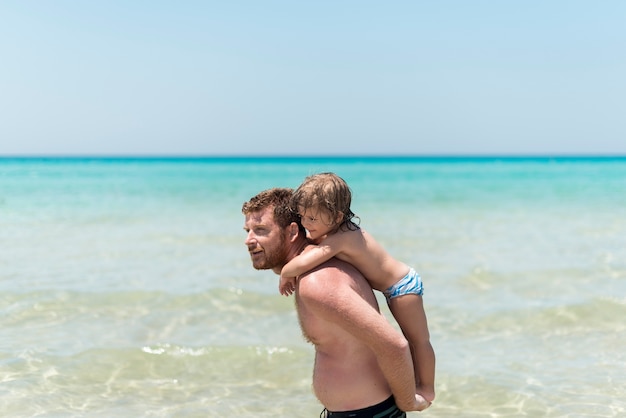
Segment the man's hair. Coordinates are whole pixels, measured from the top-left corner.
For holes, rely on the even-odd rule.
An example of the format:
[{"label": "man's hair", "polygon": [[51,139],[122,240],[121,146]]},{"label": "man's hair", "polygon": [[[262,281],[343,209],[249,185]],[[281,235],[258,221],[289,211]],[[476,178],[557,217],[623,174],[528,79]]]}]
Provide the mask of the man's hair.
[{"label": "man's hair", "polygon": [[324,209],[330,214],[332,219],[336,219],[337,215],[341,212],[342,216],[341,226],[351,230],[358,230],[358,223],[352,219],[357,218],[350,208],[351,204],[351,191],[348,185],[342,178],[335,174],[330,172],[325,172],[308,176],[292,195],[291,206],[293,211],[297,212],[300,207],[306,209],[318,207]]},{"label": "man's hair", "polygon": [[294,190],[290,188],[273,188],[262,191],[243,204],[241,212],[245,215],[253,212],[257,212],[273,206],[273,214],[275,222],[282,228],[289,226],[293,222],[297,223],[300,230],[303,232],[305,231],[301,224],[299,215],[294,211],[291,210],[290,202]]}]

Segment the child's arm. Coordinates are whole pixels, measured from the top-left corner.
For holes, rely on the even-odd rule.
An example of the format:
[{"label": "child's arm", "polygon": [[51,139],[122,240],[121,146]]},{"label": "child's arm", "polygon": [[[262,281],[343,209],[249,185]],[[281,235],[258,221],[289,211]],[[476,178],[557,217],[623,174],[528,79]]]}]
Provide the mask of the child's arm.
[{"label": "child's arm", "polygon": [[295,290],[295,285],[296,277],[329,260],[341,251],[338,246],[332,243],[336,241],[327,238],[319,244],[310,246],[301,254],[297,256],[290,261],[282,268],[280,276],[279,291],[282,295],[287,296],[291,295]]},{"label": "child's arm", "polygon": [[290,277],[296,277],[329,260],[339,252],[322,241],[319,245],[315,245],[307,247],[306,251],[295,257],[284,266],[281,271],[281,276]]}]

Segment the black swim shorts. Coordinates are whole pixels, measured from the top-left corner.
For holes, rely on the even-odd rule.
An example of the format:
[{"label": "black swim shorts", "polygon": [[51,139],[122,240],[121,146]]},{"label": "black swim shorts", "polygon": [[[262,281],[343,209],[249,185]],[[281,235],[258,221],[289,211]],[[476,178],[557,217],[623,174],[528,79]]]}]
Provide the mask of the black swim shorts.
[{"label": "black swim shorts", "polygon": [[319,417],[324,418],[405,418],[407,414],[398,408],[392,395],[390,398],[376,405],[361,409],[350,411],[344,411],[334,412],[324,409]]}]

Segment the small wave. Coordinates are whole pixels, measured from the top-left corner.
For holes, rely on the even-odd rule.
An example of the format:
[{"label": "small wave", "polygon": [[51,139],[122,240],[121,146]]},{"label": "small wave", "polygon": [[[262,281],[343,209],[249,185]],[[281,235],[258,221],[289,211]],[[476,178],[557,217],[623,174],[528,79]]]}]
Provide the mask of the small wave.
[{"label": "small wave", "polygon": [[0,317],[0,350],[13,353],[20,347],[39,347],[51,353],[65,355],[82,351],[91,347],[118,347],[153,344],[159,341],[173,341],[189,345],[246,345],[261,344],[270,340],[280,344],[295,340],[304,345],[291,300],[275,295],[271,296],[234,289],[215,289],[200,293],[188,294],[176,294],[140,291],[101,293],[73,292],[35,292],[2,294],[1,300],[3,307]]}]

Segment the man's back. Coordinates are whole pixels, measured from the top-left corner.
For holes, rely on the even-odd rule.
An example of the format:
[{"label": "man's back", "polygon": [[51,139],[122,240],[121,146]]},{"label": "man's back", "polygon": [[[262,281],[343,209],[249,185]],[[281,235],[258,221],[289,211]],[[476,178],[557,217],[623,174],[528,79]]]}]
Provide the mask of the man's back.
[{"label": "man's back", "polygon": [[[378,309],[378,305],[370,286],[361,274],[351,265],[336,259],[332,259],[323,265],[300,277],[296,294],[299,319],[304,335],[316,346],[316,357],[314,369],[313,386],[317,397],[328,409],[337,411],[358,409],[379,403],[390,397],[392,392],[374,353],[378,351],[389,351],[389,355],[394,355],[394,349],[404,350],[406,342],[397,332],[389,332],[389,325]],[[381,339],[381,331],[385,335]]]}]

